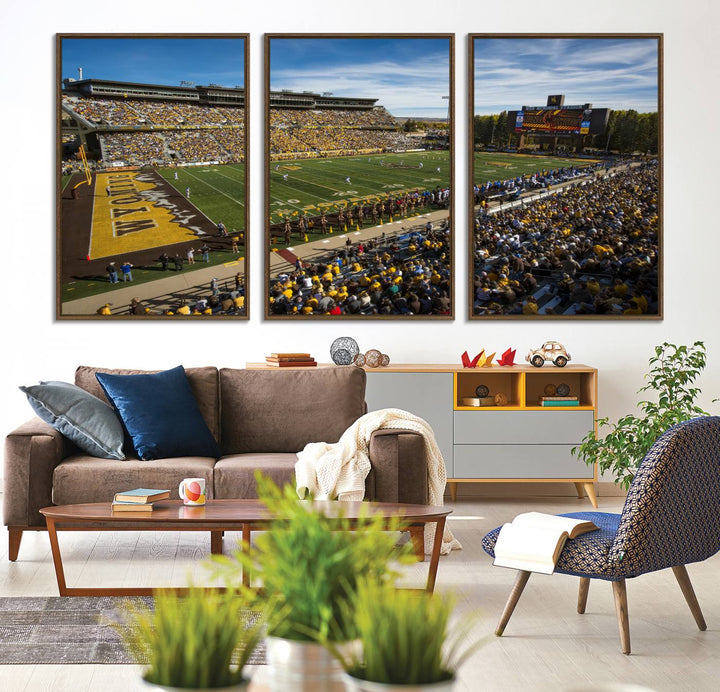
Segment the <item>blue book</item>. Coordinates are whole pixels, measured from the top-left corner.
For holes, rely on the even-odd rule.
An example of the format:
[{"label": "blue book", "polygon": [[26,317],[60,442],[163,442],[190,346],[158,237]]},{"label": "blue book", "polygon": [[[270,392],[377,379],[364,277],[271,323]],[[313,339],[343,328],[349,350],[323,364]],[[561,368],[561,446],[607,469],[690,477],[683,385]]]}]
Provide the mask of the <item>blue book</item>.
[{"label": "blue book", "polygon": [[170,494],[170,490],[156,489],[139,488],[115,494],[114,501],[119,502],[139,504],[146,504],[152,502],[169,498]]}]

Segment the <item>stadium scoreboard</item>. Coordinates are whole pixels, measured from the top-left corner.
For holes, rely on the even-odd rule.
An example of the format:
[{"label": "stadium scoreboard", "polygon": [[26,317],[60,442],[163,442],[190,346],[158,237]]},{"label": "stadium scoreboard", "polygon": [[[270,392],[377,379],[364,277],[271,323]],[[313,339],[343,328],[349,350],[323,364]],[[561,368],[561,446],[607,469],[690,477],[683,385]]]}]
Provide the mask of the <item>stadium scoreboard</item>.
[{"label": "stadium scoreboard", "polygon": [[508,111],[508,128],[518,134],[542,134],[554,136],[583,135],[597,135],[603,133],[608,121],[610,110],[606,108],[594,109],[590,103],[574,106],[564,106],[564,95],[549,95],[545,106],[523,106],[520,110]]}]

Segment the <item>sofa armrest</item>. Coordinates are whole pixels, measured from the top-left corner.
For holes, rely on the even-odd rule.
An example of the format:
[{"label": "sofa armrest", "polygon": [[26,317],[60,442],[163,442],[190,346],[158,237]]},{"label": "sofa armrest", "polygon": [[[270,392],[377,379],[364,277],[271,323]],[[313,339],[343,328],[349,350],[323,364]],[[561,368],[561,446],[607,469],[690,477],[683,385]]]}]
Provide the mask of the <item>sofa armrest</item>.
[{"label": "sofa armrest", "polygon": [[427,471],[423,436],[414,432],[398,429],[381,429],[373,432],[370,439],[369,452],[371,470],[366,483],[366,495],[369,499],[380,502],[426,504],[428,498]]},{"label": "sofa armrest", "polygon": [[53,470],[66,455],[66,442],[64,436],[37,417],[22,425],[7,436],[5,442],[4,473],[4,524],[10,526],[44,526],[44,519],[38,510],[52,504],[52,492]]}]

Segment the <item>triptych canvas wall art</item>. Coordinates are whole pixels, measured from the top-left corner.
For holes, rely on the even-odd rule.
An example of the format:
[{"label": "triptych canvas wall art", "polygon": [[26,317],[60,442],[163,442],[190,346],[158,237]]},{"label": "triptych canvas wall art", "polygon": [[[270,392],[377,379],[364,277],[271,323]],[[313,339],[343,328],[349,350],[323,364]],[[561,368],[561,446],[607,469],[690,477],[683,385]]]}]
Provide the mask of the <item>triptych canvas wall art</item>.
[{"label": "triptych canvas wall art", "polygon": [[[657,319],[662,317],[662,36],[646,34],[590,35],[475,34],[469,36],[468,123],[458,131],[454,107],[454,35],[430,34],[266,34],[264,38],[264,190],[248,190],[249,75],[247,34],[180,35],[68,34],[57,37],[57,261],[56,312],[58,319],[248,320],[250,289],[262,296],[264,319],[303,322],[322,320],[454,320],[457,284],[467,281],[469,319]],[[470,162],[467,188],[456,192],[453,149],[457,135],[466,135]],[[264,254],[264,274],[251,286],[247,266],[251,251]],[[454,199],[467,200],[468,227],[456,228]],[[249,204],[263,205],[264,228],[249,228]],[[457,232],[468,234],[467,262],[456,257]]]}]

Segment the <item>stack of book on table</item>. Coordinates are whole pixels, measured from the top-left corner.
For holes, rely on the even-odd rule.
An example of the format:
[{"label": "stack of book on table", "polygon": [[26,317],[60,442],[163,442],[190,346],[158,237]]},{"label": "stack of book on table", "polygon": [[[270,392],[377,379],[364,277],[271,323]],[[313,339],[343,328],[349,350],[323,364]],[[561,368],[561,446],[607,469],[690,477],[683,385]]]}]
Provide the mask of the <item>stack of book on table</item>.
[{"label": "stack of book on table", "polygon": [[312,367],[318,365],[313,357],[308,353],[274,353],[266,357],[266,364],[273,367]]},{"label": "stack of book on table", "polygon": [[550,407],[579,406],[579,398],[576,396],[539,396],[539,406]]},{"label": "stack of book on table", "polygon": [[115,494],[112,506],[112,511],[126,511],[141,512],[152,511],[154,502],[170,498],[170,490],[139,488],[136,489],[130,490]]}]

